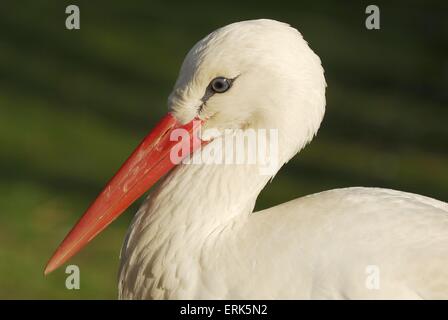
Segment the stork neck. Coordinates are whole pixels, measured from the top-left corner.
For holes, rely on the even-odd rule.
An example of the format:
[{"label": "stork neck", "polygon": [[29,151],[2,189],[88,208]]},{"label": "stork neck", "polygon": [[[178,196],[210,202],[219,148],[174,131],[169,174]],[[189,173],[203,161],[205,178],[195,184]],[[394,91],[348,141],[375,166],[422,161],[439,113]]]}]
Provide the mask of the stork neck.
[{"label": "stork neck", "polygon": [[[220,241],[228,236],[233,237],[241,230],[254,207],[257,196],[271,177],[259,174],[259,168],[254,165],[214,165],[210,164],[186,165],[182,164],[175,168],[150,195],[135,217],[122,250],[120,274],[120,294],[126,296],[132,290],[132,296],[144,295],[155,285],[163,282],[168,292],[176,292],[179,275],[195,277],[193,274],[200,271],[199,256],[216,249],[215,245],[228,245],[229,241]],[[138,286],[140,278],[135,276],[143,270],[149,274],[159,275],[146,286]],[[167,260],[182,261],[175,269],[162,267]],[[156,295],[158,291],[154,290],[149,296]],[[176,287],[172,287],[171,283],[176,283]]]},{"label": "stork neck", "polygon": [[253,210],[258,195],[271,177],[260,174],[258,168],[254,165],[241,165],[191,164],[187,165],[183,164],[176,168],[150,196],[147,213],[154,216],[154,219],[165,219],[167,214],[171,219],[188,224],[199,224],[217,227],[235,219],[244,219]]}]

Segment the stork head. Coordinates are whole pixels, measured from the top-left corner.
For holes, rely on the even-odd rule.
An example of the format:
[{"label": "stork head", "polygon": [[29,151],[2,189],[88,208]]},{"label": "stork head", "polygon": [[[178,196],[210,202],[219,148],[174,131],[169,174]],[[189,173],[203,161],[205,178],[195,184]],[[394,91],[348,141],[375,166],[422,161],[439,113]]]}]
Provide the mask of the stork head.
[{"label": "stork head", "polygon": [[288,160],[312,138],[319,128],[325,109],[325,78],[319,57],[313,52],[297,30],[284,23],[272,20],[263,19],[233,23],[217,30],[198,42],[190,51],[183,62],[175,87],[169,97],[169,109],[180,123],[187,123],[196,117],[204,121],[204,128],[226,129],[265,128],[274,128],[279,129],[284,161]]},{"label": "stork head", "polygon": [[[169,156],[173,149],[188,146],[189,153],[193,153],[200,145],[222,133],[226,129],[278,129],[279,149],[279,166],[288,160],[310,141],[319,128],[325,110],[325,80],[319,57],[311,50],[298,31],[286,24],[271,20],[255,20],[235,23],[217,30],[198,42],[190,51],[183,62],[178,79],[168,100],[169,112],[141,143],[103,190],[63,241],[47,264],[45,274],[53,271],[80,250],[164,175],[176,165]],[[202,133],[213,127],[216,136],[201,136],[198,144],[195,122],[203,125]],[[189,133],[190,139],[172,140],[171,134],[177,128]]]}]

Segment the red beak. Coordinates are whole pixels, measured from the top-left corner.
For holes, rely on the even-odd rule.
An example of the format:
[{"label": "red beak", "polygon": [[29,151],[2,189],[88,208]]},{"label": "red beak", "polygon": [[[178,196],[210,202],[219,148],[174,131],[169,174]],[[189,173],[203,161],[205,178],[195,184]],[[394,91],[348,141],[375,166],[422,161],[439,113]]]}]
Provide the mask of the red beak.
[{"label": "red beak", "polygon": [[[169,112],[144,139],[119,170],[65,238],[55,252],[46,267],[44,273],[48,274],[63,264],[80,250],[122,213],[136,200],[183,159],[192,153],[204,143],[198,137],[201,121],[196,119],[182,126]],[[175,139],[171,139],[171,135],[175,129],[179,129]],[[184,152],[177,152],[175,157],[171,156],[175,150]]]}]

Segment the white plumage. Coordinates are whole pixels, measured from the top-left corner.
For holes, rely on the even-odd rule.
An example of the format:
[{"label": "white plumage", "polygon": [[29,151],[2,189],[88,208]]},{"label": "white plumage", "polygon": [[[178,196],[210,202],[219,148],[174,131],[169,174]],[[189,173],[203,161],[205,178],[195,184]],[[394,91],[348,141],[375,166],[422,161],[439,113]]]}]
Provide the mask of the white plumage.
[{"label": "white plumage", "polygon": [[[234,165],[202,164],[177,166],[150,195],[139,210],[130,228],[122,250],[119,283],[119,298],[192,299],[307,299],[448,298],[448,204],[418,195],[385,189],[367,188],[336,189],[300,198],[260,212],[252,213],[258,194],[273,176],[260,175],[257,165]],[[196,117],[204,119],[206,128],[231,129],[278,128],[280,159],[277,170],[309,142],[318,130],[325,110],[325,81],[320,61],[296,30],[282,23],[270,20],[257,20],[237,23],[219,29],[196,44],[186,57],[169,102],[171,113],[184,124]],[[217,75],[236,79],[229,92],[211,97],[203,107],[198,109],[207,86]],[[369,265],[379,270],[379,286],[371,289],[367,284]]]}]

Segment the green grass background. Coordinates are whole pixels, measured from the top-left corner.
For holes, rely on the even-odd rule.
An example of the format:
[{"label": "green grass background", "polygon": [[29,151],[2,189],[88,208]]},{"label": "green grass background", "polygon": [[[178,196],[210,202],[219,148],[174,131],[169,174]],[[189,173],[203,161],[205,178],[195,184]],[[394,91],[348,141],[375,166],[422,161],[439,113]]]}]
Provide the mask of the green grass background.
[{"label": "green grass background", "polygon": [[[394,188],[448,200],[447,99],[448,74],[446,1],[392,2],[376,2],[381,8],[381,31],[368,31],[364,26],[366,2],[304,1],[183,1],[179,2],[155,1],[0,1],[0,298],[115,298],[119,251],[128,224],[138,205],[134,206],[76,257],[71,262],[81,267],[81,291],[66,290],[64,268],[47,277],[42,276],[44,265],[61,239],[139,141],[166,111],[166,100],[185,54],[195,42],[216,28],[236,21],[257,18],[271,18],[287,22],[298,28],[323,61],[328,84],[326,117],[315,141],[284,168],[260,196],[257,208],[264,208],[310,193],[332,188],[358,185]],[[73,32],[65,29],[65,6],[76,3],[81,9],[81,29]]]}]

